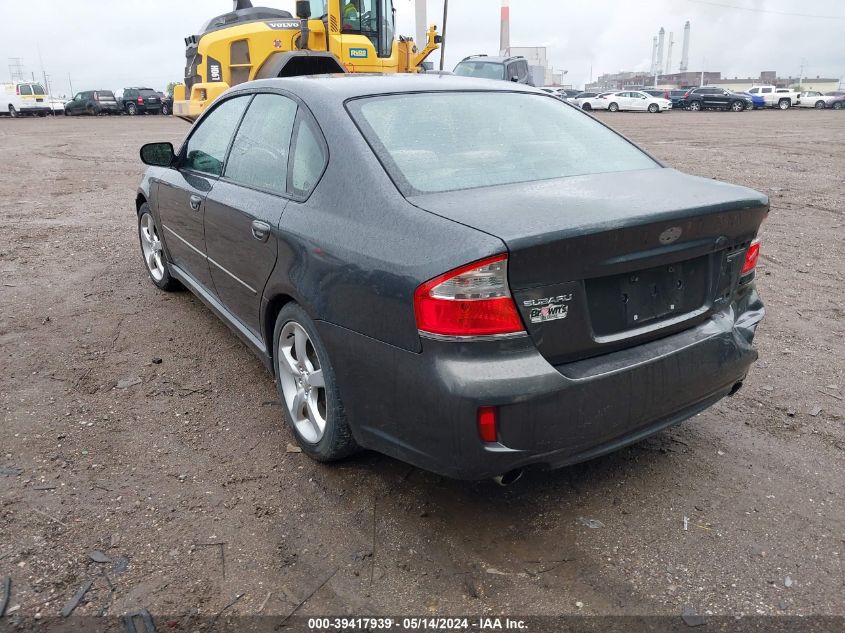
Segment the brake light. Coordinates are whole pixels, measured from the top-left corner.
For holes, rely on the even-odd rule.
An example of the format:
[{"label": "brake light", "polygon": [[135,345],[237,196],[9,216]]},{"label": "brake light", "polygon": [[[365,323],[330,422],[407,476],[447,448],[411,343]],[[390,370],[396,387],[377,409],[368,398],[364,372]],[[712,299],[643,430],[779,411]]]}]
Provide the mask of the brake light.
[{"label": "brake light", "polygon": [[418,287],[414,295],[414,305],[418,330],[423,333],[447,336],[467,337],[509,334],[524,332],[523,324],[509,290],[507,279],[507,255],[502,254],[466,265],[432,279]]},{"label": "brake light", "polygon": [[497,412],[495,407],[491,406],[483,406],[478,408],[478,416],[477,420],[479,435],[480,439],[484,442],[491,443],[497,442]]},{"label": "brake light", "polygon": [[688,91],[686,92],[685,92],[683,97],[684,99],[688,99],[690,95],[690,92]]},{"label": "brake light", "polygon": [[137,103],[139,104],[143,104],[144,102],[144,98],[139,96],[137,99]]},{"label": "brake light", "polygon": [[20,86],[18,84],[16,87],[16,95],[20,96],[19,95],[21,94],[20,90]]},{"label": "brake light", "polygon": [[760,240],[759,238],[752,241],[746,252],[744,263],[741,272],[741,276],[751,273],[756,267],[758,261],[760,249]]},{"label": "brake light", "polygon": [[101,101],[98,93],[94,93],[94,100],[97,102]]}]

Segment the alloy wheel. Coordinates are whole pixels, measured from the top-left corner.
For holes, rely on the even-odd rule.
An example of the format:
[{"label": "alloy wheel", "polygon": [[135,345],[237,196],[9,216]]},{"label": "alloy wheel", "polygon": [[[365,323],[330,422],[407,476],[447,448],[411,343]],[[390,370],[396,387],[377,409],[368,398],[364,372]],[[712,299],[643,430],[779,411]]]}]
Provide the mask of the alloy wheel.
[{"label": "alloy wheel", "polygon": [[695,111],[700,111],[702,108],[700,102],[696,101],[693,101],[690,105],[690,110]]},{"label": "alloy wheel", "polygon": [[817,109],[823,109],[825,108],[825,104],[824,101],[817,101],[814,107]]},{"label": "alloy wheel", "polygon": [[314,345],[304,327],[295,321],[289,321],[282,328],[279,336],[277,369],[284,398],[294,426],[301,437],[310,444],[317,444],[322,438],[326,430],[327,402],[326,386],[321,363]]},{"label": "alloy wheel", "polygon": [[164,276],[164,263],[162,255],[162,246],[153,217],[150,213],[144,213],[141,217],[139,223],[139,231],[141,240],[143,255],[150,274],[157,283],[162,280]]},{"label": "alloy wheel", "polygon": [[741,101],[734,101],[731,106],[732,110],[735,112],[739,112],[743,111],[744,107]]}]

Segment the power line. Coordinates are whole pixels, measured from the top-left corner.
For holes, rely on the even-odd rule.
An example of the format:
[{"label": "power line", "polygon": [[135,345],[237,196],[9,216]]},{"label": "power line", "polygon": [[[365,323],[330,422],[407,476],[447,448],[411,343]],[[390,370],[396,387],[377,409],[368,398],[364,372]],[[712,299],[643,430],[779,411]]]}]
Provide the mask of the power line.
[{"label": "power line", "polygon": [[799,17],[823,19],[841,20],[845,20],[845,16],[841,16],[822,15],[780,11],[772,9],[767,9],[739,6],[710,1],[711,0],[687,0],[690,2],[725,8],[761,13],[766,13],[794,17]]}]

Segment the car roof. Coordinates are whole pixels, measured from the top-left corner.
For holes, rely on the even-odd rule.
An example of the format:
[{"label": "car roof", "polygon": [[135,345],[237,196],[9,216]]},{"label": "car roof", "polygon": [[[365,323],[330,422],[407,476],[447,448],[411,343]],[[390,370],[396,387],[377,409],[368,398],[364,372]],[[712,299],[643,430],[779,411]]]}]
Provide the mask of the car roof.
[{"label": "car roof", "polygon": [[399,73],[393,74],[350,74],[341,74],[300,76],[259,80],[238,85],[226,92],[237,92],[250,89],[265,89],[288,90],[308,101],[341,102],[351,98],[401,93],[462,91],[515,92],[547,94],[537,88],[519,83],[452,75],[414,74]]}]

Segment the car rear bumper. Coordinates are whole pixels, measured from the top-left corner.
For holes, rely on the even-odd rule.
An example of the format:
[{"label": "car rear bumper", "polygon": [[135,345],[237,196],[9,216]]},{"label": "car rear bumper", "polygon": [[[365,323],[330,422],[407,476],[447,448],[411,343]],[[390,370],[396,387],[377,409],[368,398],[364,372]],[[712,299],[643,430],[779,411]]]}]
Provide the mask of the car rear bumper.
[{"label": "car rear bumper", "polygon": [[[753,287],[745,297],[700,325],[674,335],[622,351],[558,366],[547,363],[528,337],[496,342],[457,343],[423,339],[423,353],[409,352],[321,321],[317,325],[330,353],[345,408],[356,440],[362,445],[428,470],[459,479],[482,479],[534,464],[554,469],[610,452],[693,416],[729,393],[742,381],[757,355],[752,346],[754,332],[765,311]],[[499,442],[486,444],[479,439],[476,420],[479,406],[497,406]]]}]

